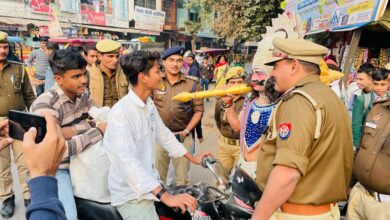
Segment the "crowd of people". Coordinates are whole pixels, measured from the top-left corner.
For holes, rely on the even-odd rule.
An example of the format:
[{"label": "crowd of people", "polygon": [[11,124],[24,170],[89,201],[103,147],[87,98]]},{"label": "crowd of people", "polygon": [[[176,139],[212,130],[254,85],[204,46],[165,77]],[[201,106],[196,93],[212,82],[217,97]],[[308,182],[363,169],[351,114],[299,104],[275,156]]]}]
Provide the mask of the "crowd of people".
[{"label": "crowd of people", "polygon": [[[189,194],[171,195],[164,187],[173,185],[181,186],[190,184],[190,163],[199,164],[204,156],[216,157],[222,166],[216,171],[227,180],[237,165],[256,181],[263,194],[254,211],[252,219],[340,219],[340,212],[337,202],[349,200],[346,219],[388,219],[390,197],[388,164],[390,116],[389,105],[390,65],[381,70],[375,62],[362,64],[356,74],[351,74],[346,83],[337,81],[328,86],[320,81],[320,64],[323,58],[331,69],[339,69],[338,64],[325,47],[305,40],[291,39],[274,39],[272,58],[252,63],[252,73],[248,74],[241,66],[230,66],[225,56],[219,56],[213,66],[207,56],[198,62],[194,53],[185,53],[183,47],[169,47],[162,55],[148,51],[138,51],[119,56],[120,43],[112,40],[101,40],[95,45],[89,45],[82,49],[76,48],[59,49],[58,45],[42,37],[40,47],[33,52],[27,63],[33,78],[31,83],[21,64],[7,60],[8,50],[7,34],[0,31],[0,67],[2,71],[0,98],[1,161],[0,198],[3,202],[1,212],[3,219],[12,217],[16,207],[11,172],[11,147],[22,187],[27,219],[127,219],[159,219],[153,201],[160,201],[170,207],[177,207],[184,212],[196,210],[197,200]],[[253,90],[250,94],[232,95],[216,98],[215,119],[219,134],[215,155],[209,151],[195,154],[196,136],[201,143],[203,139],[201,122],[205,109],[203,99],[194,99],[187,102],[172,101],[172,97],[182,92],[192,93],[207,90],[213,79],[217,89],[227,89],[247,84]],[[47,133],[42,143],[35,143],[36,129],[32,128],[25,134],[23,142],[8,137],[8,112],[12,109],[44,115],[47,123]]]}]

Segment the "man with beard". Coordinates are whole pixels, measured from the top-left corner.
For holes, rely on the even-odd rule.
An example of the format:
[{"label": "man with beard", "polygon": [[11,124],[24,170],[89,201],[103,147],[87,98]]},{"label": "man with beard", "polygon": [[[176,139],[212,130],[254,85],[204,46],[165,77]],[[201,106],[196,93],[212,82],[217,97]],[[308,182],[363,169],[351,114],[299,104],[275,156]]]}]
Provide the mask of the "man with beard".
[{"label": "man with beard", "polygon": [[[33,91],[27,74],[25,74],[23,64],[6,60],[9,52],[8,36],[5,32],[0,32],[0,67],[1,73],[0,88],[0,119],[1,121],[7,118],[10,109],[24,111],[32,104],[35,99],[35,96]],[[11,171],[11,147],[19,176],[19,180],[22,190],[25,207],[30,203],[30,195],[27,183],[27,178],[28,172],[25,166],[22,147],[22,143],[20,141],[14,140],[13,145],[7,147],[0,151],[0,198],[3,203],[1,209],[1,216],[6,219],[10,218],[13,216],[15,208],[15,196],[13,190],[13,181]]]}]

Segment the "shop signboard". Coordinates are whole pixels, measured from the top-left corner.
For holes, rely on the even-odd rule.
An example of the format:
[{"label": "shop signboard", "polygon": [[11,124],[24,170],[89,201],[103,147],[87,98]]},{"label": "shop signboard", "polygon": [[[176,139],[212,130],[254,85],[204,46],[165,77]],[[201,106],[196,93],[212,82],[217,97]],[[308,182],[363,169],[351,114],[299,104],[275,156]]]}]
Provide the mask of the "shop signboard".
[{"label": "shop signboard", "polygon": [[302,29],[306,31],[306,34],[309,34],[328,31],[342,31],[354,29],[360,27],[377,20],[383,15],[388,0],[310,0],[287,0],[285,11],[295,14],[298,14],[302,23]]},{"label": "shop signboard", "polygon": [[47,26],[40,26],[39,29],[39,36],[49,36],[49,27]]},{"label": "shop signboard", "polygon": [[104,12],[104,10],[101,10],[102,8],[99,1],[93,1],[93,4],[86,3],[80,4],[80,12],[82,20],[82,23],[94,25],[99,25],[103,26],[106,25],[106,16]]},{"label": "shop signboard", "polygon": [[50,4],[53,2],[50,0],[29,0],[32,12],[39,13],[49,13],[50,8]]},{"label": "shop signboard", "polygon": [[165,23],[165,12],[161,11],[158,11],[142,7],[136,6],[135,5],[134,15],[135,25],[135,29],[151,31],[159,32],[163,31],[163,27]]}]

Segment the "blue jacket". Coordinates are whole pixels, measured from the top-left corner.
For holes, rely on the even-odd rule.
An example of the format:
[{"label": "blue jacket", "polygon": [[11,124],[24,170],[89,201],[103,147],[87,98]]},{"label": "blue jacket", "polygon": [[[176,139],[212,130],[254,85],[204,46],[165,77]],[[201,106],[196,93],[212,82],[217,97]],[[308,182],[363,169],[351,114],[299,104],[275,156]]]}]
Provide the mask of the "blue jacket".
[{"label": "blue jacket", "polygon": [[62,204],[58,198],[58,189],[57,180],[53,177],[46,176],[42,176],[31,179],[28,184],[30,189],[31,197],[31,202],[27,209],[26,214],[26,219],[31,220],[66,220],[65,212]]},{"label": "blue jacket", "polygon": [[200,79],[201,76],[200,71],[199,63],[196,61],[195,60],[193,64],[189,66],[188,75],[191,76],[196,77]]}]

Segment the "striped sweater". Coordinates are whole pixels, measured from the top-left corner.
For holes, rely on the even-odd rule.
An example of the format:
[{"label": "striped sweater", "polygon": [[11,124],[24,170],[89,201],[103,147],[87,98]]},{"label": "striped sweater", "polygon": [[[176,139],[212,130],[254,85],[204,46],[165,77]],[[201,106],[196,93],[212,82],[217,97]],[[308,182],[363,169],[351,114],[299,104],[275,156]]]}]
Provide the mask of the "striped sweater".
[{"label": "striped sweater", "polygon": [[35,113],[48,112],[52,114],[57,120],[58,124],[62,127],[72,126],[76,132],[76,136],[73,137],[65,142],[65,151],[59,169],[68,169],[69,167],[70,157],[79,153],[88,147],[96,143],[102,139],[103,135],[99,129],[95,127],[95,122],[86,120],[89,118],[88,112],[95,104],[93,100],[88,93],[77,95],[75,101],[70,100],[56,83],[50,90],[37,98],[33,103],[30,110]]},{"label": "striped sweater", "polygon": [[36,78],[40,80],[44,80],[45,78],[46,72],[49,66],[48,56],[47,56],[46,52],[41,49],[36,49],[31,52],[30,56],[27,61],[27,66],[29,67],[33,66],[33,63],[35,63]]}]

